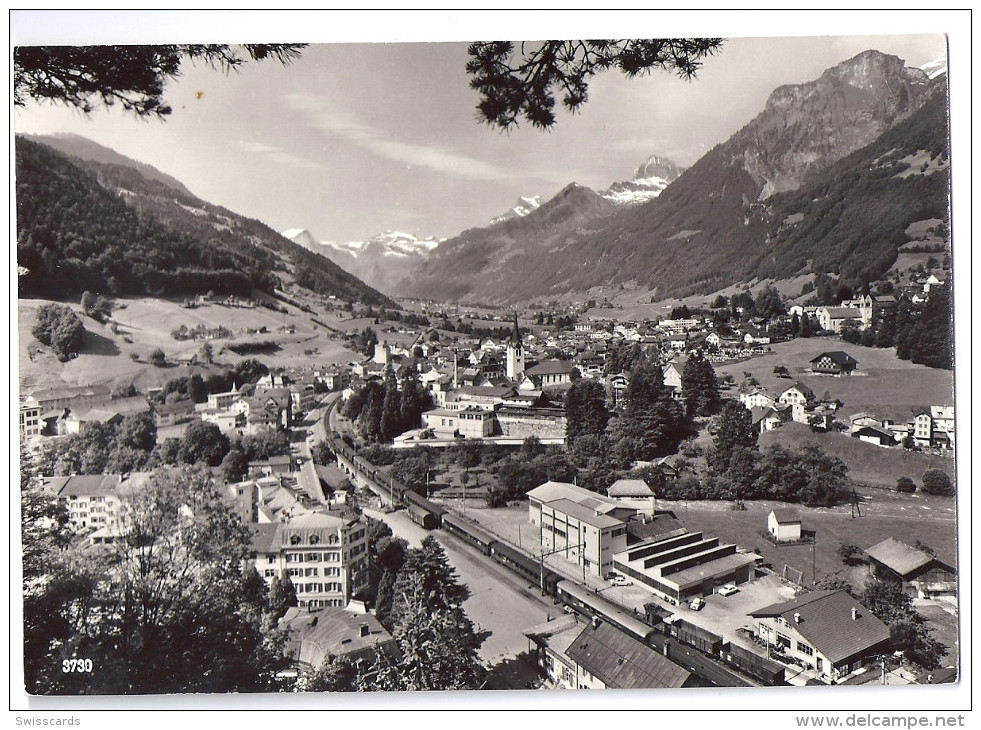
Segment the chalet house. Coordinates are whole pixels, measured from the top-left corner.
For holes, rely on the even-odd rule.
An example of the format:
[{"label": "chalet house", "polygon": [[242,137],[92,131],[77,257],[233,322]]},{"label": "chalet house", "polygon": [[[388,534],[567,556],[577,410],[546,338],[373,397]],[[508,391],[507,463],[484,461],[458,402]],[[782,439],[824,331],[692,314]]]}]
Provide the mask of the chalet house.
[{"label": "chalet house", "polygon": [[268,582],[286,572],[294,583],[300,609],[311,610],[328,607],[346,607],[353,596],[366,589],[368,580],[366,524],[358,519],[340,517],[322,512],[307,512],[286,521],[253,526],[252,549],[257,570]]},{"label": "chalet house", "polygon": [[776,429],[784,420],[782,413],[771,406],[772,407],[755,407],[751,409],[752,421],[754,428],[758,429],[760,433]]},{"label": "chalet house", "polygon": [[881,579],[900,582],[905,593],[920,598],[928,598],[936,595],[956,593],[956,568],[940,560],[930,553],[910,546],[891,537],[866,549],[864,553],[868,556],[870,573]]},{"label": "chalet house", "polygon": [[767,530],[774,540],[778,542],[796,542],[801,540],[801,519],[798,511],[790,509],[774,509],[769,513]]},{"label": "chalet house", "polygon": [[422,413],[423,427],[432,430],[438,439],[451,439],[459,435],[465,438],[481,438],[493,435],[495,418],[493,410],[486,409],[475,406],[469,406],[464,408],[452,410],[446,409],[435,409]]},{"label": "chalet house", "polygon": [[914,418],[912,424],[913,437],[916,445],[925,448],[953,448],[955,444],[955,431],[954,410],[953,406],[932,406],[918,412]]},{"label": "chalet house", "polygon": [[191,419],[195,411],[193,402],[189,400],[184,400],[155,406],[153,409],[155,424],[157,428],[173,425],[185,422]]},{"label": "chalet house", "polygon": [[43,424],[41,418],[41,409],[36,399],[32,396],[28,396],[20,401],[20,405],[19,426],[21,439],[28,439],[40,435],[43,428]]},{"label": "chalet house", "polygon": [[881,429],[886,425],[883,420],[878,418],[872,414],[865,412],[858,412],[849,416],[850,427],[850,431],[853,432],[865,426],[869,426]]},{"label": "chalet house", "polygon": [[836,375],[850,375],[853,371],[857,369],[858,361],[847,353],[843,351],[831,351],[822,353],[810,361],[812,371],[816,373]]},{"label": "chalet house", "polygon": [[682,332],[669,335],[666,340],[671,349],[677,351],[684,351],[688,344],[689,336],[688,332]]},{"label": "chalet house", "polygon": [[85,410],[73,410],[71,414],[66,420],[66,433],[75,434],[80,433],[82,426],[88,423],[99,423],[106,424],[121,421],[127,415],[152,412],[151,406],[143,396],[134,396],[125,398],[111,399],[99,405]]},{"label": "chalet house", "polygon": [[771,343],[771,337],[766,332],[756,328],[750,328],[743,334],[743,340],[746,344],[753,345],[766,345]]},{"label": "chalet house", "polygon": [[923,282],[923,294],[929,294],[932,287],[941,286],[945,283],[942,279],[941,281],[936,275],[932,274]]},{"label": "chalet house", "polygon": [[806,405],[815,399],[815,394],[809,387],[798,382],[795,382],[783,391],[778,398],[779,403],[787,405]]},{"label": "chalet house", "polygon": [[609,375],[606,379],[606,388],[613,403],[614,407],[622,402],[625,392],[629,385],[629,375],[624,373]]},{"label": "chalet house", "polygon": [[[205,410],[200,413],[200,417],[203,422],[211,423],[217,426],[222,433],[226,434],[232,434],[236,432],[246,424],[247,418],[242,410],[237,410],[234,405],[228,410],[220,411],[222,410],[209,409]],[[241,399],[238,403],[247,405],[247,401]]]},{"label": "chalet house", "polygon": [[864,425],[852,429],[851,436],[864,442],[871,443],[878,446],[885,447],[895,446],[897,442],[893,433],[880,427],[868,425]]},{"label": "chalet house", "polygon": [[675,663],[654,648],[602,620],[593,619],[574,640],[565,653],[577,666],[576,689],[650,689],[690,687],[702,684],[697,677],[680,665]]},{"label": "chalet house", "polygon": [[763,388],[754,387],[748,391],[739,395],[739,400],[746,408],[751,409],[760,407],[765,408],[773,407],[777,402],[774,396]]},{"label": "chalet house", "polygon": [[749,613],[757,621],[754,627],[759,638],[767,643],[768,650],[784,655],[796,663],[816,669],[825,682],[834,683],[843,679],[889,649],[890,632],[887,626],[844,590],[830,591],[810,591],[790,601],[773,604]]},{"label": "chalet house", "polygon": [[684,356],[679,356],[664,365],[662,369],[664,384],[680,392],[682,389],[682,375],[685,367],[688,361],[688,357]]},{"label": "chalet house", "polygon": [[636,509],[639,514],[648,514],[653,516],[655,512],[655,494],[643,479],[618,479],[607,490],[607,496],[621,502],[626,506]]}]

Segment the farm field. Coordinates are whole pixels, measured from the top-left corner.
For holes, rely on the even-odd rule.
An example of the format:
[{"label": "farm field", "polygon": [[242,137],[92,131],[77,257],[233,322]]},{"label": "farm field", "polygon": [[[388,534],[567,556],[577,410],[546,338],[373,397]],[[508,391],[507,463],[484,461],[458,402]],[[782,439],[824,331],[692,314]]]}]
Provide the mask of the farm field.
[{"label": "farm field", "polygon": [[[61,363],[29,334],[38,309],[51,300],[23,299],[18,301],[19,350],[18,354],[19,380],[22,388],[67,385],[134,383],[141,387],[160,385],[173,378],[205,370],[196,366],[157,368],[147,364],[148,355],[158,347],[172,360],[183,354],[196,352],[203,344],[192,340],[178,341],[170,333],[181,326],[225,327],[233,332],[233,338],[211,341],[216,362],[232,365],[245,358],[223,347],[233,343],[275,341],[280,350],[258,356],[269,367],[321,366],[332,363],[345,363],[357,358],[357,354],[347,349],[337,335],[311,322],[311,316],[333,326],[330,315],[311,315],[289,307],[290,315],[263,308],[240,308],[209,304],[192,309],[183,308],[177,301],[148,298],[119,299],[111,319],[117,331],[81,314],[80,305],[68,303],[82,319],[88,334],[88,342],[79,356],[66,363]],[[265,327],[268,332],[255,335],[244,334],[246,329]],[[295,333],[287,334],[280,330],[286,324],[294,325]],[[130,358],[134,352],[140,361]]]},{"label": "farm field", "polygon": [[[913,408],[932,405],[949,405],[953,403],[953,378],[951,372],[914,364],[897,358],[891,349],[868,348],[849,344],[833,338],[808,338],[773,344],[772,352],[742,362],[720,365],[715,368],[719,378],[730,374],[737,384],[742,381],[744,372],[749,372],[766,388],[778,394],[796,379],[811,388],[818,397],[828,396],[841,400],[843,405],[838,414],[839,421],[856,412],[870,411],[881,417],[904,419],[911,417]],[[810,360],[823,351],[843,350],[859,361],[857,372],[853,376],[839,377],[809,373]],[[792,379],[780,378],[773,374],[773,368],[780,365],[787,367]]]}]

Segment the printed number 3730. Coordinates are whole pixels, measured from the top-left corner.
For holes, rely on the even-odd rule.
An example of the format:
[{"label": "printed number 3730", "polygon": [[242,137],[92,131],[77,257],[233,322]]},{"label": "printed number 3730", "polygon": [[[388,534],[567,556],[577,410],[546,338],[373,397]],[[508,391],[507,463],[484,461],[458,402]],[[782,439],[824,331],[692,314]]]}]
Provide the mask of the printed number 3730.
[{"label": "printed number 3730", "polygon": [[62,669],[63,673],[91,673],[93,670],[93,663],[91,659],[65,659],[62,663]]}]

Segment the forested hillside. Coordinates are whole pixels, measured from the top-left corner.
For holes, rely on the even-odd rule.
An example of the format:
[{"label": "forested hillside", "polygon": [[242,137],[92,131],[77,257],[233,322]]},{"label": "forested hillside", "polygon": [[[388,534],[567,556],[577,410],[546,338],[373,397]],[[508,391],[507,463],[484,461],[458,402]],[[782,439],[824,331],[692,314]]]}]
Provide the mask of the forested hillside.
[{"label": "forested hillside", "polygon": [[146,177],[135,167],[72,159],[44,145],[19,137],[16,142],[17,239],[20,295],[60,297],[88,290],[116,295],[182,296],[212,290],[219,294],[249,295],[254,287],[269,292],[290,279],[320,294],[373,304],[392,304],[389,300],[325,258],[302,249],[261,223],[205,203],[183,190]]}]

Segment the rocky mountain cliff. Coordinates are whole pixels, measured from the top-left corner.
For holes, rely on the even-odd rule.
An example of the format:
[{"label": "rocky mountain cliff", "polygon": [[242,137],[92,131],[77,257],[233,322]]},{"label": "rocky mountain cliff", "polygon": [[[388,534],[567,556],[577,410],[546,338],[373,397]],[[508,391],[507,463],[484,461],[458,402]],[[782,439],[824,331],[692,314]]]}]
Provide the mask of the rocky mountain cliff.
[{"label": "rocky mountain cliff", "polygon": [[[787,200],[778,197],[822,183],[823,171],[874,143],[888,131],[902,128],[906,133],[893,138],[896,149],[889,153],[890,166],[917,157],[919,148],[938,150],[932,158],[941,176],[911,177],[901,186],[871,178],[859,166],[843,172],[845,183],[833,186],[835,198],[823,226],[832,228],[836,216],[860,211],[852,205],[875,205],[875,195],[897,194],[908,206],[899,219],[937,209],[936,189],[942,189],[946,173],[937,156],[947,145],[946,86],[943,77],[931,81],[923,70],[906,67],[902,59],[869,50],[836,66],[812,82],[776,88],[759,115],[725,142],[715,147],[649,202],[623,209],[583,187],[547,211],[553,200],[520,220],[481,231],[469,231],[444,243],[414,279],[402,283],[401,293],[423,297],[505,303],[628,284],[651,290],[659,296],[710,291],[759,276],[762,270],[789,276],[806,268],[810,260],[821,260],[825,271],[836,271],[852,263],[821,256],[825,241],[811,233],[779,231]],[[860,267],[866,274],[880,270],[906,239],[896,225],[876,216],[876,226],[861,226],[867,249],[876,249],[874,266]],[[927,186],[926,205],[915,201],[919,186]],[[791,257],[773,245],[778,238],[794,252]],[[848,184],[867,186],[862,196]],[[842,248],[858,251],[853,241]]]}]

